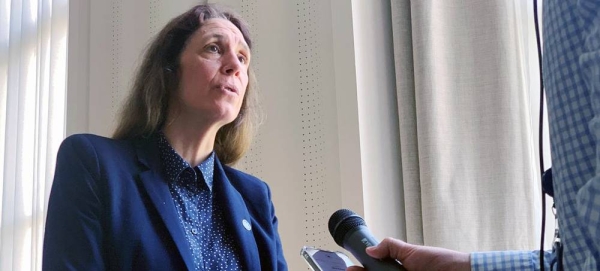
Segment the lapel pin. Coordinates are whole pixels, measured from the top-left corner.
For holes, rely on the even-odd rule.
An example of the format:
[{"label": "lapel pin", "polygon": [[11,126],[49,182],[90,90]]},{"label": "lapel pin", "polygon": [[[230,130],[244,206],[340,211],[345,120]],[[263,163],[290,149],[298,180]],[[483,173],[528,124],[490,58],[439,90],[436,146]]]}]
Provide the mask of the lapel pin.
[{"label": "lapel pin", "polygon": [[243,219],[242,222],[243,225],[246,230],[250,231],[251,229],[251,224],[245,219]]}]

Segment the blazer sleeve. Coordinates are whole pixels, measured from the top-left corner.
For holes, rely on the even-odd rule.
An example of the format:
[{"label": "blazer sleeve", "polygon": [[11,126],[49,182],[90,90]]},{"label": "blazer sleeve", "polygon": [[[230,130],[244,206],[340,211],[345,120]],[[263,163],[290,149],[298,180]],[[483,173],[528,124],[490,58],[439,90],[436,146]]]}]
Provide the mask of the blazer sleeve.
[{"label": "blazer sleeve", "polygon": [[59,148],[54,179],[49,200],[44,239],[42,270],[104,270],[105,268],[102,256],[102,226],[100,220],[102,209],[98,186],[100,175],[97,156],[94,147],[86,137],[81,135],[76,135],[65,139]]},{"label": "blazer sleeve", "polygon": [[281,240],[278,231],[278,220],[275,214],[275,211],[274,206],[271,199],[271,192],[269,187],[267,185],[267,189],[270,206],[270,212],[272,217],[272,221],[275,235],[277,259],[277,270],[282,270],[286,271],[288,270],[286,261],[284,257]]}]

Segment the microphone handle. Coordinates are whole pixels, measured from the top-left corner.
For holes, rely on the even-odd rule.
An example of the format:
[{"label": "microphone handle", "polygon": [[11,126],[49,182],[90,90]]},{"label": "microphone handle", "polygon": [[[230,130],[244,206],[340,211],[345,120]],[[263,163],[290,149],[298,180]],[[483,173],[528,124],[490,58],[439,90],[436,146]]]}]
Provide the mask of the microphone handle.
[{"label": "microphone handle", "polygon": [[389,258],[380,260],[371,257],[366,253],[365,249],[370,246],[374,246],[380,243],[375,239],[366,226],[361,225],[347,233],[346,238],[344,238],[343,247],[356,257],[357,260],[369,271],[406,271],[401,264],[395,260]]}]

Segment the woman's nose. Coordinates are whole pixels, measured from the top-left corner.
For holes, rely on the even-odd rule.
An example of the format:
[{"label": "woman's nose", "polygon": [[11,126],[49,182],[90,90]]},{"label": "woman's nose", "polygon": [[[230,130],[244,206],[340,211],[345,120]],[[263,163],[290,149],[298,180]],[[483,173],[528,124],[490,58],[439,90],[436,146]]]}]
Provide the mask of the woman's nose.
[{"label": "woman's nose", "polygon": [[242,64],[238,58],[236,53],[232,52],[227,53],[223,55],[223,60],[222,71],[224,74],[231,75],[238,75],[242,67]]}]

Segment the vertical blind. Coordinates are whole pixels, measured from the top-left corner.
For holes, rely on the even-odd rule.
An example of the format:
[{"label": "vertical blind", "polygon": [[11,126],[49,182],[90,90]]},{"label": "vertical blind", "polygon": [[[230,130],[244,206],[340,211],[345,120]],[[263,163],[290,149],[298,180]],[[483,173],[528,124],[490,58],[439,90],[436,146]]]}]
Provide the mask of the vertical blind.
[{"label": "vertical blind", "polygon": [[64,136],[65,126],[65,112],[68,12],[68,0],[0,0],[0,196],[0,270],[41,270],[41,256],[46,205],[53,176],[57,149]]}]

